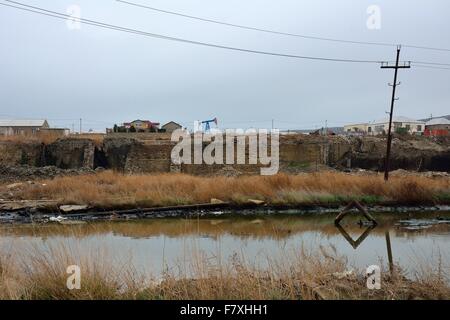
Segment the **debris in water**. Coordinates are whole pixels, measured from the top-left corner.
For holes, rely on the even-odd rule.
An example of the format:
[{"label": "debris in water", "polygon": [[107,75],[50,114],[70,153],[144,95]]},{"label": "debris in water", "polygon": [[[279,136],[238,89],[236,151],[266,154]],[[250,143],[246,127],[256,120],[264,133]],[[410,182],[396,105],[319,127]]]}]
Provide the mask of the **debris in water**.
[{"label": "debris in water", "polygon": [[60,216],[56,216],[58,217],[50,217],[49,220],[51,222],[56,222],[60,223],[65,220],[67,220],[67,218]]},{"label": "debris in water", "polygon": [[212,198],[211,198],[210,203],[213,204],[222,204],[225,202],[221,200],[220,199]]},{"label": "debris in water", "polygon": [[76,220],[65,220],[58,222],[63,225],[82,225],[87,223],[86,221]]},{"label": "debris in water", "polygon": [[403,220],[399,221],[396,225],[402,228],[409,230],[424,230],[432,227],[438,225],[446,224],[450,224],[450,219],[441,218],[438,218],[434,219],[415,219]]},{"label": "debris in water", "polygon": [[63,205],[59,207],[60,210],[67,213],[67,212],[71,212],[80,211],[88,209],[88,206],[86,205]]},{"label": "debris in water", "polygon": [[248,199],[248,203],[249,203],[257,205],[261,205],[265,204],[265,202],[261,200],[253,199]]}]

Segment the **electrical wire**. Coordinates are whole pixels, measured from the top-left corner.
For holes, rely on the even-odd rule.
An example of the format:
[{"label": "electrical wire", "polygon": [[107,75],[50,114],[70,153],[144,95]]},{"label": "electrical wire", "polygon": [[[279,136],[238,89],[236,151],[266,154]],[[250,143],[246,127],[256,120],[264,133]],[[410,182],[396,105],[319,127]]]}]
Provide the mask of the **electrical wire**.
[{"label": "electrical wire", "polygon": [[20,3],[15,1],[5,0],[5,1],[20,5],[18,6],[2,3],[0,5],[38,14],[66,20],[68,19],[85,24],[118,31],[156,38],[167,40],[174,41],[196,45],[204,46],[235,51],[257,54],[299,59],[323,61],[335,62],[356,63],[379,64],[383,62],[380,60],[364,60],[352,59],[332,58],[312,56],[306,56],[273,52],[248,49],[228,46],[197,41],[179,38],[153,33],[143,31],[100,22],[93,20],[75,17],[57,12],[41,8]]},{"label": "electrical wire", "polygon": [[[273,52],[248,49],[228,46],[179,38],[153,33],[143,31],[135,29],[123,27],[92,20],[81,18],[34,6],[24,4],[16,1],[3,0],[17,5],[13,5],[4,3],[0,3],[0,5],[7,7],[51,17],[60,19],[76,21],[85,24],[107,29],[145,36],[166,40],[179,42],[222,49],[241,52],[263,55],[276,56],[280,57],[310,60],[334,62],[380,64],[384,62],[380,60],[365,60],[351,59],[333,58],[313,56],[306,56]],[[450,67],[450,64],[445,63],[418,61],[409,61],[413,64],[417,65],[446,66]]]},{"label": "electrical wire", "polygon": [[450,70],[450,68],[440,67],[425,65],[421,65],[413,64],[413,67],[422,68],[432,69],[445,70]]},{"label": "electrical wire", "polygon": [[[349,40],[315,36],[300,34],[290,33],[273,30],[262,28],[253,27],[244,25],[236,24],[226,22],[212,19],[189,15],[183,13],[160,9],[158,8],[145,5],[129,1],[121,0],[115,0],[118,2],[132,6],[170,15],[180,16],[185,18],[232,27],[279,35],[308,39],[351,44],[368,45],[378,46],[393,47],[397,46],[397,44],[380,42],[373,42]],[[438,51],[445,51],[450,52],[450,49],[444,48],[429,47],[425,46],[409,45],[401,45],[404,47],[419,49]]]}]

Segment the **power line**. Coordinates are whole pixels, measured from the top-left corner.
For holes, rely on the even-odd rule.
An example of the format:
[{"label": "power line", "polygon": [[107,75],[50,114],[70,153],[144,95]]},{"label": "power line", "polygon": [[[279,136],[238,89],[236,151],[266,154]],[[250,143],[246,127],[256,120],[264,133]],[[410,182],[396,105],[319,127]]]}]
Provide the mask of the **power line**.
[{"label": "power line", "polygon": [[446,63],[427,62],[419,61],[410,61],[411,63],[416,64],[428,65],[437,66],[450,66],[450,64]]},{"label": "power line", "polygon": [[18,6],[2,3],[0,5],[38,14],[66,20],[68,19],[85,24],[118,31],[156,38],[173,41],[222,49],[256,54],[300,59],[335,62],[356,63],[382,63],[382,61],[370,60],[347,59],[319,57],[315,56],[305,56],[272,52],[255,50],[222,45],[203,42],[179,38],[147,32],[143,31],[100,22],[93,20],[75,17],[57,12],[16,2],[14,1],[4,0],[21,6]]},{"label": "power line", "polygon": [[[331,58],[312,56],[305,56],[272,52],[255,50],[221,45],[179,38],[133,29],[82,18],[75,17],[70,15],[61,13],[38,7],[27,5],[19,2],[8,0],[3,0],[17,5],[13,5],[2,3],[0,5],[7,7],[51,17],[66,20],[70,20],[102,28],[150,37],[172,41],[216,48],[228,50],[255,54],[284,57],[285,58],[292,58],[310,60],[334,62],[357,63],[382,63],[385,61],[377,60],[367,60],[349,59]],[[440,66],[450,66],[450,64],[433,62],[413,61],[409,61],[410,63],[419,64],[426,64]]]},{"label": "power line", "polygon": [[120,0],[115,1],[133,6],[155,11],[158,12],[179,16],[191,19],[223,25],[244,29],[252,30],[262,32],[281,35],[315,40],[319,40],[337,42],[357,44],[375,45],[382,46],[395,46],[390,43],[366,42],[339,39],[328,38],[313,36],[297,34],[278,31],[247,26],[236,24],[234,24],[216,20],[189,15],[177,12],[170,11],[144,5],[132,2]]},{"label": "power line", "polygon": [[433,69],[446,70],[450,70],[450,68],[440,67],[425,65],[423,65],[413,64],[414,67],[421,68]]},{"label": "power line", "polygon": [[[254,27],[243,25],[230,23],[222,21],[185,14],[183,13],[165,10],[129,1],[121,0],[115,0],[118,2],[132,6],[170,15],[180,16],[185,18],[197,20],[205,22],[228,26],[231,27],[256,31],[261,32],[286,36],[293,37],[315,40],[334,42],[353,44],[365,45],[369,45],[391,47],[395,47],[398,45],[392,43],[374,42],[360,41],[340,39],[325,37],[321,37],[301,34],[290,33],[267,29]],[[438,51],[443,51],[450,52],[450,49],[444,48],[429,47],[425,46],[409,45],[402,45],[403,47],[407,47],[417,49],[429,50]]]},{"label": "power line", "polygon": [[416,49],[430,50],[435,51],[439,51],[450,52],[450,49],[444,48],[429,47],[425,46],[406,45],[401,45],[404,47]]}]

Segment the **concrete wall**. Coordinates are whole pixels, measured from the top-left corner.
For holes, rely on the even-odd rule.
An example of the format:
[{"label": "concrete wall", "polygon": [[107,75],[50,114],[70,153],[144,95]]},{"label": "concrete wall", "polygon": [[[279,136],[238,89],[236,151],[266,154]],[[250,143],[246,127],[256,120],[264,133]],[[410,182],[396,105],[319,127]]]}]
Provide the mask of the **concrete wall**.
[{"label": "concrete wall", "polygon": [[45,151],[45,165],[53,165],[63,169],[71,169],[84,167],[93,169],[95,157],[96,147],[93,141],[86,139],[74,139],[66,138],[57,140],[57,141],[46,146]]},{"label": "concrete wall", "polygon": [[130,149],[124,165],[124,171],[127,173],[143,173],[166,172],[170,172],[171,164],[170,158],[171,152],[173,146],[169,144],[134,144]]},{"label": "concrete wall", "polygon": [[44,145],[40,143],[20,143],[9,141],[0,141],[0,164],[9,165],[19,165],[40,166],[45,163],[44,154]]}]

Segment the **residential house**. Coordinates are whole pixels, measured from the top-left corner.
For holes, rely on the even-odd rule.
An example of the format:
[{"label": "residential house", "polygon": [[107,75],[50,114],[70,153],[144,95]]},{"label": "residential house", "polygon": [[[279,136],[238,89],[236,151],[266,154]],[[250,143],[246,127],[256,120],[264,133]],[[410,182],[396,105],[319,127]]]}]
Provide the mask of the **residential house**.
[{"label": "residential house", "polygon": [[42,129],[48,129],[49,127],[47,120],[0,120],[0,135],[4,135],[8,136],[13,135],[35,135]]},{"label": "residential house", "polygon": [[[387,134],[389,127],[389,118],[385,118],[380,120],[367,123],[353,124],[348,125],[344,126],[344,132],[348,134],[371,135],[378,135]],[[411,119],[406,117],[399,116],[397,117],[393,117],[392,122],[392,132],[396,133],[419,134],[423,134],[425,130],[425,122],[423,121]]]},{"label": "residential house", "polygon": [[178,129],[182,129],[182,126],[179,124],[173,121],[170,121],[162,126],[161,129],[168,133],[171,133]]},{"label": "residential house", "polygon": [[124,123],[123,126],[126,130],[126,131],[145,132],[155,132],[159,130],[160,123],[152,122],[148,120],[135,120],[133,121],[128,123]]},{"label": "residential house", "polygon": [[[418,120],[416,120],[401,116],[393,117],[392,122],[392,132],[395,133],[419,134],[423,134],[425,130],[425,122]],[[385,118],[368,124],[367,129],[367,135],[374,135],[387,134],[389,129],[389,118]]]},{"label": "residential house", "polygon": [[366,134],[367,132],[368,123],[361,123],[359,124],[355,124],[345,125],[344,128],[344,132],[348,134]]},{"label": "residential house", "polygon": [[447,118],[441,117],[443,118],[433,118],[426,122],[425,127],[425,135],[428,136],[446,136],[450,135],[450,122]]}]

